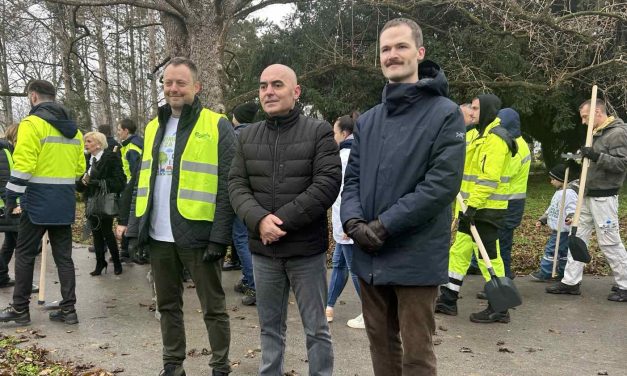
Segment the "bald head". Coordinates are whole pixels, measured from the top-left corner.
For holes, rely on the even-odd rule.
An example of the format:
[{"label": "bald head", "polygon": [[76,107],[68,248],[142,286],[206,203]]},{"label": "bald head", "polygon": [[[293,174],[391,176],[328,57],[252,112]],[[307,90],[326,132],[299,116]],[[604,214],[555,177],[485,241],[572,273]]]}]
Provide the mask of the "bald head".
[{"label": "bald head", "polygon": [[269,116],[280,116],[288,114],[294,107],[301,93],[301,89],[297,82],[297,78],[296,74],[290,67],[279,64],[274,64],[265,68],[260,77],[259,84],[259,98],[263,109]]}]

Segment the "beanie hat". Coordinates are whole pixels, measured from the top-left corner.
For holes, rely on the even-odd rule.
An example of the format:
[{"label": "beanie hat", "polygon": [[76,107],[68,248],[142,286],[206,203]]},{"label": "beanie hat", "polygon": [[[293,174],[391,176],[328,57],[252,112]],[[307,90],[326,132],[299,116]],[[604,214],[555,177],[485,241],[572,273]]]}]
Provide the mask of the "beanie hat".
[{"label": "beanie hat", "polygon": [[557,164],[559,165],[554,166],[549,172],[550,177],[560,182],[564,182],[565,173],[566,167],[562,164]]},{"label": "beanie hat", "polygon": [[241,123],[239,124],[245,124],[252,123],[258,110],[258,105],[253,102],[248,102],[239,105],[234,108],[233,113],[234,117]]}]

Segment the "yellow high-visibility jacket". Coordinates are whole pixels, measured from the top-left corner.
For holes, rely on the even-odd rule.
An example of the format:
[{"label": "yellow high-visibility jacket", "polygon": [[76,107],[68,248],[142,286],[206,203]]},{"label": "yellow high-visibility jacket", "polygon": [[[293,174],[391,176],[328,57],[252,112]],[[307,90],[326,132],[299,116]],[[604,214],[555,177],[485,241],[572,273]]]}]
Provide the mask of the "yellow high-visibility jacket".
[{"label": "yellow high-visibility jacket", "polygon": [[18,197],[22,195],[20,205],[32,223],[42,225],[65,225],[73,223],[75,218],[75,183],[85,172],[86,163],[83,151],[84,147],[82,135],[61,105],[51,102],[45,102],[32,111],[30,115],[21,121],[18,131],[16,146],[13,154],[14,164],[10,179],[7,185],[7,207],[14,207]]}]

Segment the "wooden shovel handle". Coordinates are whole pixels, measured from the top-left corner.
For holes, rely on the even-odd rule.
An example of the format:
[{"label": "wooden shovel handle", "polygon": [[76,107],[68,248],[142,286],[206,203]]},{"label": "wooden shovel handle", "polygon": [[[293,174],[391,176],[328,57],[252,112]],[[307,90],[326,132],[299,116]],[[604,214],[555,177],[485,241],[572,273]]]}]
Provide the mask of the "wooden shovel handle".
[{"label": "wooden shovel handle", "polygon": [[558,255],[561,234],[564,221],[564,216],[566,193],[567,188],[569,173],[569,169],[567,166],[565,173],[562,193],[559,211],[557,228],[556,243],[554,251],[553,263],[552,268],[552,278],[556,277],[556,271]]},{"label": "wooden shovel handle", "polygon": [[47,262],[47,250],[48,236],[48,232],[45,232],[42,238],[42,250],[40,262],[40,275],[39,284],[38,303],[42,305],[45,301],[46,272]]},{"label": "wooden shovel handle", "polygon": [[[575,214],[572,223],[572,227],[578,227],[579,218],[584,199],[585,187],[590,160],[587,158],[583,158],[581,175],[580,176],[580,185],[577,205]],[[592,88],[591,102],[589,108],[588,125],[585,146],[588,147],[592,146],[593,133],[595,113],[596,109],[597,91],[598,89],[596,84]]]},{"label": "wooden shovel handle", "polygon": [[[492,269],[492,265],[489,257],[484,245],[476,228],[475,224],[470,223],[470,230],[474,240],[478,247],[482,258],[485,264],[488,269]],[[457,200],[463,213],[467,209],[460,192],[457,194]]]}]

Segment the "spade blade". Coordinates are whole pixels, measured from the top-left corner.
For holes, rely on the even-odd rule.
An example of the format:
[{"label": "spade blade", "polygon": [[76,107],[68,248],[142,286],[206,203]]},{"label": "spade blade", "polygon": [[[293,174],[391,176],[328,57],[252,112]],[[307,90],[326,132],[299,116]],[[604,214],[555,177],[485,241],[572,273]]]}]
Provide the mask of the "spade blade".
[{"label": "spade blade", "polygon": [[522,300],[520,294],[513,281],[508,277],[497,277],[493,275],[490,281],[487,282],[485,286],[485,290],[489,303],[494,310],[498,312],[506,311],[508,309],[513,308],[522,304]]},{"label": "spade blade", "polygon": [[580,238],[575,235],[571,234],[568,239],[569,249],[574,260],[579,262],[588,263],[591,261],[591,257],[588,251],[588,249],[584,241]]}]

